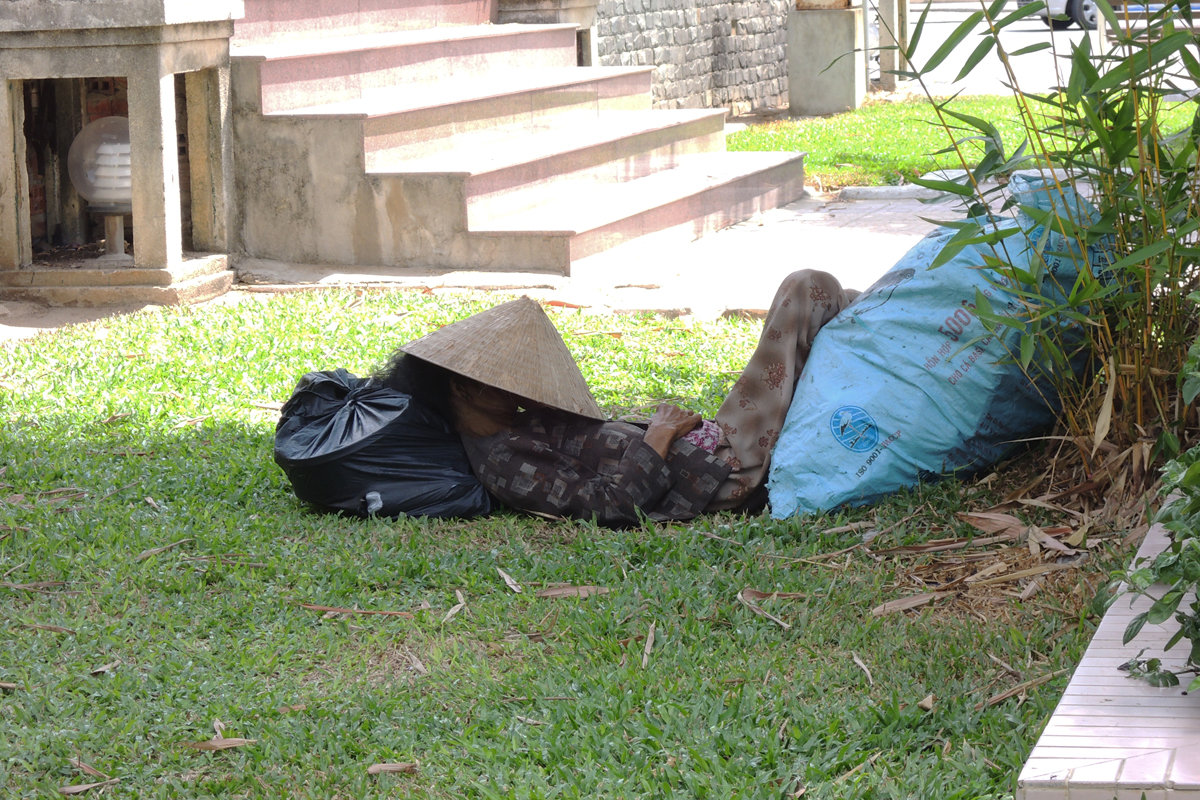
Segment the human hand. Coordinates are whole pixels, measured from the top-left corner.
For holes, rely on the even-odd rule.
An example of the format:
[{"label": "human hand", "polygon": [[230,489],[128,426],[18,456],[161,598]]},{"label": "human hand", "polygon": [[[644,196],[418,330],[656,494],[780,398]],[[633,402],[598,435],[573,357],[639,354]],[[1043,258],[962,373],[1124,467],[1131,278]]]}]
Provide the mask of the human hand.
[{"label": "human hand", "polygon": [[660,403],[650,421],[650,427],[660,425],[671,429],[673,433],[673,439],[684,435],[701,424],[702,419],[699,414],[668,403]]},{"label": "human hand", "polygon": [[644,438],[645,442],[650,445],[664,460],[671,443],[694,429],[702,423],[702,418],[699,414],[668,403],[661,403],[652,416]]}]

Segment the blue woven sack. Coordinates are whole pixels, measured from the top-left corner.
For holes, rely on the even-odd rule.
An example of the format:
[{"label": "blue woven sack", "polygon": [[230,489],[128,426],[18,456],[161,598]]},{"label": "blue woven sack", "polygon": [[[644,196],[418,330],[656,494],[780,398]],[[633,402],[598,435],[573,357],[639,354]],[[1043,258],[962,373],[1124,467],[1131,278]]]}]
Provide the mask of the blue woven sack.
[{"label": "blue woven sack", "polygon": [[[775,450],[768,483],[771,512],[777,518],[870,503],[897,490],[950,475],[966,477],[997,462],[1023,440],[1053,423],[1058,400],[1049,384],[1034,384],[1012,359],[1019,350],[1020,331],[1008,328],[990,336],[974,312],[978,290],[997,312],[1018,310],[1017,297],[1003,276],[985,265],[994,252],[988,245],[969,245],[940,267],[929,269],[956,231],[939,227],[911,249],[892,269],[825,326],[816,337]],[[1035,258],[1044,261],[1042,291],[1050,297],[1072,287],[1081,258],[1076,244],[1021,212],[1016,217],[986,222],[997,231],[1019,226],[1023,233],[1008,237],[998,246],[1014,266],[1027,268]],[[1060,191],[1018,175],[1012,179],[1018,203],[1031,209],[1091,216],[1091,208],[1070,190]],[[1097,269],[1106,252],[1094,245],[1087,255]]]}]

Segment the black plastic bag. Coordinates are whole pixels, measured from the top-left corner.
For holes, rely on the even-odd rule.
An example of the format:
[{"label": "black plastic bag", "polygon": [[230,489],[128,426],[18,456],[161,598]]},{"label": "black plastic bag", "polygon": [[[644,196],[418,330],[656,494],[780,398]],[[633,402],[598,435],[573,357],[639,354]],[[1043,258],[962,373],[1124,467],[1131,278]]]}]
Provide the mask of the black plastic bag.
[{"label": "black plastic bag", "polygon": [[473,517],[491,512],[492,500],[472,472],[458,435],[441,416],[410,396],[371,379],[359,378],[343,369],[306,373],[283,408],[275,433],[274,460],[284,470],[298,498],[320,508],[364,516]]}]

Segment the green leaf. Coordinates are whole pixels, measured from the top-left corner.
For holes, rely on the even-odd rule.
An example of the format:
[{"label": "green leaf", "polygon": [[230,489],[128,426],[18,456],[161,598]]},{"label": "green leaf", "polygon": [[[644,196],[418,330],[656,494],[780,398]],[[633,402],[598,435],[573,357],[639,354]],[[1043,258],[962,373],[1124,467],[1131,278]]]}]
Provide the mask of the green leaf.
[{"label": "green leaf", "polygon": [[1151,259],[1169,249],[1174,241],[1167,239],[1161,239],[1139,248],[1111,266],[1112,271],[1121,271],[1140,264]]},{"label": "green leaf", "polygon": [[1183,591],[1179,589],[1171,589],[1154,603],[1147,613],[1147,622],[1151,624],[1160,624],[1171,618],[1177,609],[1183,596]]},{"label": "green leaf", "polygon": [[1152,686],[1158,688],[1167,688],[1180,685],[1179,679],[1175,673],[1168,671],[1155,671],[1147,674],[1147,682]]},{"label": "green leaf", "polygon": [[[995,26],[999,29],[1006,27],[1017,21],[1036,15],[1045,8],[1044,2],[1032,2],[1022,6],[1018,6],[1014,11],[995,21]],[[1051,42],[1046,42],[1042,48],[1040,45],[1039,49],[1043,49],[1051,46]],[[1009,54],[1014,55],[1020,51]]]},{"label": "green leaf", "polygon": [[1190,373],[1183,378],[1182,393],[1184,402],[1188,404],[1192,404],[1200,393],[1200,374],[1194,373]]},{"label": "green leaf", "polygon": [[[1008,56],[1012,57],[1019,56],[1031,53],[1038,52],[1052,48],[1052,43],[1048,41],[1032,44],[1010,52]],[[1026,6],[1023,10],[1030,8],[1030,6]]]},{"label": "green leaf", "polygon": [[932,71],[944,61],[966,38],[983,17],[983,11],[975,11],[960,23],[943,42],[927,62],[923,65],[922,72],[927,73]]},{"label": "green leaf", "polygon": [[[909,38],[908,49],[903,51],[905,59],[911,64],[914,60],[918,44],[922,36],[932,4],[927,4],[912,28]],[[916,73],[912,73],[914,78],[918,77]]]},{"label": "green leaf", "polygon": [[1104,16],[1106,23],[1106,29],[1109,31],[1117,31],[1121,29],[1119,21],[1112,7],[1107,0],[1093,0],[1099,12]]},{"label": "green leaf", "polygon": [[1029,366],[1032,361],[1036,343],[1034,335],[1023,335],[1020,340],[1020,365],[1024,370],[1028,370]]},{"label": "green leaf", "polygon": [[1127,625],[1122,638],[1122,644],[1129,644],[1140,632],[1146,623],[1147,619],[1147,613],[1143,612],[1133,617]]},{"label": "green leaf", "polygon": [[914,177],[910,180],[916,185],[965,197],[970,197],[974,195],[974,189],[970,186],[953,181],[922,177]]},{"label": "green leaf", "polygon": [[996,44],[996,38],[992,35],[988,33],[979,43],[968,57],[962,68],[956,77],[955,82],[960,81],[967,77],[974,68],[985,57],[993,50]]}]

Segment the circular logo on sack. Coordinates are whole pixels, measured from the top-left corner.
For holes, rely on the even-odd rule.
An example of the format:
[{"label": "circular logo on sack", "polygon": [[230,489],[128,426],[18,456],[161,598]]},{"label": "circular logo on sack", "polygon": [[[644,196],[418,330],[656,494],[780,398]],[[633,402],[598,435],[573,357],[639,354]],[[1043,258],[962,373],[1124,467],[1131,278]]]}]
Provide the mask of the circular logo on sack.
[{"label": "circular logo on sack", "polygon": [[862,408],[850,405],[841,407],[834,411],[830,419],[830,426],[832,434],[841,445],[854,452],[866,452],[875,447],[879,440],[878,429],[874,419]]}]

